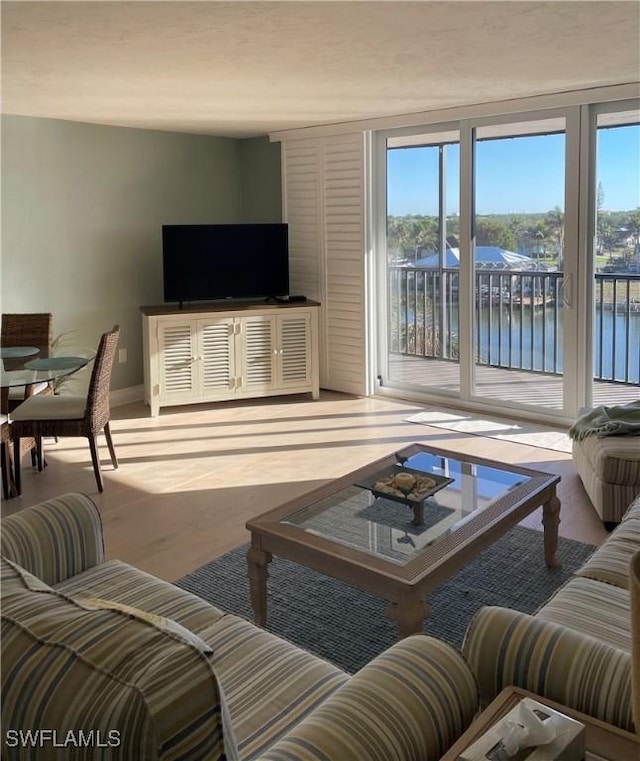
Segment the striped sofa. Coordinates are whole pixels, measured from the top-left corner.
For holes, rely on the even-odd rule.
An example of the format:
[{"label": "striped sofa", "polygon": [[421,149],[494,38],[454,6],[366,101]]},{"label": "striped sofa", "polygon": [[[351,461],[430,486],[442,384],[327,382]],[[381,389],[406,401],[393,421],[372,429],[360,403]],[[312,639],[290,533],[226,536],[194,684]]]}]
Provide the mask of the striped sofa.
[{"label": "striped sofa", "polygon": [[588,496],[608,531],[612,530],[620,521],[630,503],[637,494],[640,487],[640,436],[610,436],[600,437],[592,435],[572,442],[572,450],[573,460]]},{"label": "striped sofa", "polygon": [[620,524],[574,576],[533,616],[500,607],[485,607],[474,616],[466,632],[463,651],[478,680],[482,705],[486,704],[507,685],[517,685],[624,729],[633,731],[632,686],[640,685],[640,650],[632,648],[632,641],[638,641],[640,634],[634,627],[640,625],[637,614],[632,620],[631,603],[639,610],[637,598],[640,587],[629,582],[632,559],[640,549],[640,494],[625,513]]},{"label": "striped sofa", "polygon": [[105,559],[100,514],[92,501],[82,494],[68,494],[24,510],[2,520],[2,759],[17,759],[171,759],[297,761],[422,761],[439,758],[466,728],[478,708],[476,680],[460,653],[446,643],[421,635],[409,637],[390,648],[353,676],[236,616],[224,613],[193,595],[122,562]]}]

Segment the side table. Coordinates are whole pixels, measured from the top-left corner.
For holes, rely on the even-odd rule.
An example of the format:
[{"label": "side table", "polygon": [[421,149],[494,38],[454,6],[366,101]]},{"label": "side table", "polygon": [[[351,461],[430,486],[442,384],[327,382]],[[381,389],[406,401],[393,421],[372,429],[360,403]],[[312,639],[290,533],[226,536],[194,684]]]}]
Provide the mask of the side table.
[{"label": "side table", "polygon": [[586,729],[586,761],[637,761],[640,757],[640,735],[631,733],[520,688],[511,686],[504,689],[494,700],[477,718],[459,739],[439,761],[458,761],[459,755],[520,701],[524,697],[532,698],[583,723]]}]

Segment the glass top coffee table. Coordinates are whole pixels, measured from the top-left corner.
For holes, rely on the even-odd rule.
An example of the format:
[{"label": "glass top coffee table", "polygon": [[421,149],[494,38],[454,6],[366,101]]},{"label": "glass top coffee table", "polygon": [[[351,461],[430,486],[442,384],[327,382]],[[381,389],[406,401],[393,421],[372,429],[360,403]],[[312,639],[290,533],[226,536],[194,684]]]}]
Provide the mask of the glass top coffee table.
[{"label": "glass top coffee table", "polygon": [[246,524],[251,534],[251,546],[247,555],[251,597],[256,623],[265,626],[267,614],[267,569],[273,555],[287,558],[387,600],[387,616],[397,624],[401,638],[420,631],[429,613],[428,594],[539,506],[543,507],[544,561],[551,569],[559,564],[556,558],[560,504],[555,492],[560,476],[435,448],[414,444],[253,519]]}]

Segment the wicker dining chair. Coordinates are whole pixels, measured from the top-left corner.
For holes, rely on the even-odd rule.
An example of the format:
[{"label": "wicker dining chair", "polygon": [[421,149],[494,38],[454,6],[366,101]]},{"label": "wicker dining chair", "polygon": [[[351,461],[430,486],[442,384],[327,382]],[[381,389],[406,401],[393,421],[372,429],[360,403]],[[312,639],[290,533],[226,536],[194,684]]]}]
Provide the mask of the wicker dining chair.
[{"label": "wicker dining chair", "polygon": [[[40,348],[48,352],[51,348],[53,339],[53,319],[51,313],[3,313],[1,318],[0,337],[0,346],[5,347],[31,346]],[[23,386],[13,387],[8,390],[8,403],[7,408],[0,411],[6,414],[16,407],[29,396],[42,393],[47,394],[53,393],[52,384],[44,382]]]},{"label": "wicker dining chair", "polygon": [[[0,457],[2,476],[2,493],[5,500],[17,495],[15,486],[13,461],[15,457],[14,451],[11,445],[11,430],[8,416],[4,414],[0,414]],[[32,465],[35,466],[37,462],[35,440],[32,438],[23,438],[20,442],[20,459],[22,459],[26,453],[30,453]]]},{"label": "wicker dining chair", "polygon": [[10,454],[9,443],[11,438],[9,425],[7,416],[0,413],[0,455],[2,482],[2,493],[5,500],[9,498],[13,482],[13,478],[11,470]]},{"label": "wicker dining chair", "polygon": [[119,335],[118,325],[102,335],[94,362],[87,396],[70,395],[32,396],[19,405],[11,415],[12,423],[11,430],[14,448],[14,476],[17,492],[21,494],[21,480],[19,455],[21,437],[34,437],[36,445],[38,468],[42,471],[42,437],[86,437],[89,442],[94,472],[99,492],[104,491],[97,448],[96,437],[103,429],[114,470],[118,467],[109,424],[110,418],[109,395],[111,374]]},{"label": "wicker dining chair", "polygon": [[52,329],[52,315],[48,313],[3,313],[0,331],[0,339],[3,346],[50,346],[53,340]]}]

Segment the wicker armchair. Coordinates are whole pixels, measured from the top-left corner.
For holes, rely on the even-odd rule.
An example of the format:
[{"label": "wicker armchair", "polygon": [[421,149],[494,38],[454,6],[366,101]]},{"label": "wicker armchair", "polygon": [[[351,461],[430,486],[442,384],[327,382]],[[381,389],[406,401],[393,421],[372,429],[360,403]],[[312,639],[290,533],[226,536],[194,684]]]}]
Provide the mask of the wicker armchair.
[{"label": "wicker armchair", "polygon": [[31,437],[35,438],[39,470],[42,470],[42,437],[86,437],[89,441],[94,472],[99,492],[103,490],[96,439],[98,432],[104,431],[113,467],[117,469],[118,465],[109,427],[110,415],[109,400],[110,380],[119,333],[118,325],[102,335],[94,363],[87,396],[58,395],[50,396],[32,396],[19,405],[12,414],[12,434],[15,456],[14,473],[17,492],[21,493],[21,482],[19,456],[21,437]]},{"label": "wicker armchair", "polygon": [[[37,347],[48,352],[51,347],[53,338],[53,322],[51,313],[3,313],[0,331],[0,343],[3,347],[24,346],[32,346]],[[8,390],[8,401],[0,412],[6,414],[16,407],[29,396],[42,393],[50,394],[54,391],[50,383],[38,383],[24,386],[13,387]]]}]

